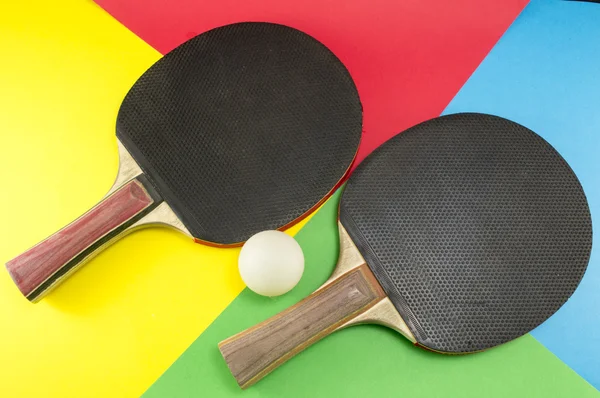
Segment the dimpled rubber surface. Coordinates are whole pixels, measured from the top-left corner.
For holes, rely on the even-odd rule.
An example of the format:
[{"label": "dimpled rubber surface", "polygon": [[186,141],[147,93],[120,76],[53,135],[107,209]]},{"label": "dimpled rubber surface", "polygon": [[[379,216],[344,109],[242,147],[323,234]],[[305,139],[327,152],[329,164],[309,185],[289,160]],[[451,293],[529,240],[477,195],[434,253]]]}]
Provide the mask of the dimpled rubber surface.
[{"label": "dimpled rubber surface", "polygon": [[562,157],[543,139],[523,126],[498,117],[479,114],[455,114],[434,119],[416,126],[394,137],[368,157],[353,173],[341,198],[340,219],[396,307],[422,346],[445,353],[464,353],[487,349],[525,334],[553,314],[571,295],[578,285],[586,269],[591,248],[591,220],[587,201],[577,178]]},{"label": "dimpled rubber surface", "polygon": [[356,88],[348,72],[334,54],[313,38],[297,30],[280,25],[264,23],[241,23],[217,28],[195,37],[167,54],[140,77],[125,98],[118,115],[116,134],[195,238],[219,244],[235,244],[244,241],[256,232],[283,227],[301,217],[322,200],[343,177],[353,160],[359,144],[362,127],[362,109]]}]

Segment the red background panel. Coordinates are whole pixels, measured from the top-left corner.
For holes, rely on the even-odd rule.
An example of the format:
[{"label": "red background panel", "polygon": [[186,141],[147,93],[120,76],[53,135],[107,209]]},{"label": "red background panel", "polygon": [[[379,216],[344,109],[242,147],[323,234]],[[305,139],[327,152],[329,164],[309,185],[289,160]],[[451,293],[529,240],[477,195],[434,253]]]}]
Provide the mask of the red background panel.
[{"label": "red background panel", "polygon": [[218,26],[241,21],[262,21],[280,23],[302,30],[324,43],[345,63],[356,82],[364,109],[364,136],[357,160],[361,160],[376,147],[396,133],[426,119],[439,115],[527,3],[527,0],[354,0],[300,0],[296,1],[268,0],[245,1],[233,0],[200,1],[194,0],[95,0],[105,9],[140,37],[163,54],[191,37]]}]

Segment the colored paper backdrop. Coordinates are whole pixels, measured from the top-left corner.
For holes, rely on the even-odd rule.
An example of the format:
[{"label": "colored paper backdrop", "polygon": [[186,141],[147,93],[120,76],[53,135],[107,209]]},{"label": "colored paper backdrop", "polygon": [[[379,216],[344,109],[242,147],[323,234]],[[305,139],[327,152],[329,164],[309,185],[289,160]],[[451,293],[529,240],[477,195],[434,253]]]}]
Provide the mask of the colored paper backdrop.
[{"label": "colored paper backdrop", "polygon": [[[512,118],[541,133],[566,157],[582,180],[596,222],[599,169],[592,155],[598,152],[598,69],[599,5],[557,1],[533,1],[510,28],[476,72],[472,74],[525,5],[525,1],[371,1],[237,2],[230,0],[202,4],[193,0],[102,0],[98,2],[125,26],[121,25],[88,0],[59,0],[52,2],[3,3],[0,7],[0,43],[5,59],[0,65],[2,150],[0,180],[10,193],[1,196],[2,228],[0,259],[4,262],[79,215],[105,193],[117,169],[114,121],[121,99],[134,80],[162,54],[193,35],[213,27],[242,20],[265,20],[287,24],[308,32],[329,46],[348,66],[356,81],[365,107],[365,138],[360,154],[361,158],[394,133],[441,112],[465,82],[469,81],[444,112],[484,111]],[[152,385],[145,395],[155,397],[241,395],[219,354],[215,343],[299,300],[325,280],[333,266],[337,252],[335,222],[336,195],[297,236],[307,256],[307,272],[299,287],[280,299],[264,299],[245,291],[235,269],[236,250],[221,250],[193,244],[175,233],[161,230],[140,231],[106,251],[38,305],[30,305],[19,294],[6,273],[0,273],[0,396],[38,396],[75,397],[138,396]],[[558,314],[530,335],[487,353],[458,358],[441,356],[415,349],[392,332],[378,327],[355,327],[312,347],[243,395],[247,396],[399,395],[424,396],[598,396],[598,392],[573,370],[598,387],[598,289],[598,268],[595,253],[581,288]]]}]

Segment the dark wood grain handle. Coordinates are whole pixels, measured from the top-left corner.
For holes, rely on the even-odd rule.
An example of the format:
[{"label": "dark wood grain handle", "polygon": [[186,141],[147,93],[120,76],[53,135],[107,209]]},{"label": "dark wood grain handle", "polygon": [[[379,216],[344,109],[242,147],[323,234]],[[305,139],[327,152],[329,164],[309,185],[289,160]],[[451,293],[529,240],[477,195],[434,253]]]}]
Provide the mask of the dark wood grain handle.
[{"label": "dark wood grain handle", "polygon": [[317,291],[296,305],[269,319],[220,343],[219,348],[231,372],[240,386],[246,388],[253,384],[280,365],[310,345],[321,339],[370,308],[386,296],[382,289],[367,266],[363,265],[350,271]]},{"label": "dark wood grain handle", "polygon": [[86,213],[70,224],[22,254],[8,262],[6,266],[12,278],[22,293],[31,301],[36,301],[45,293],[58,284],[67,274],[92,257],[111,241],[115,240],[121,234],[130,226],[146,214],[160,202],[160,198],[150,187],[144,176],[139,176],[125,184]]}]

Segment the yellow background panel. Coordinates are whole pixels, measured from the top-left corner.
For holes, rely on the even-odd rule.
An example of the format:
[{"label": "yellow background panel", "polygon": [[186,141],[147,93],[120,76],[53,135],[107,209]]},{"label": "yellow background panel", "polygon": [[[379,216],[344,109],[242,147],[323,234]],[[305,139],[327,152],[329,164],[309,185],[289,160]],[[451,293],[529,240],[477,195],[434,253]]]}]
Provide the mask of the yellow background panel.
[{"label": "yellow background panel", "polygon": [[[38,304],[32,304],[22,297],[4,269],[0,269],[0,397],[117,397],[139,396],[194,340],[243,288],[236,269],[237,249],[217,249],[195,244],[187,237],[165,229],[150,229],[134,233],[101,254]],[[89,0],[38,0],[34,1],[2,1],[0,5],[0,183],[2,187],[0,198],[0,261],[4,263],[82,214],[108,191],[117,171],[115,120],[119,105],[130,86],[160,55]]]}]

